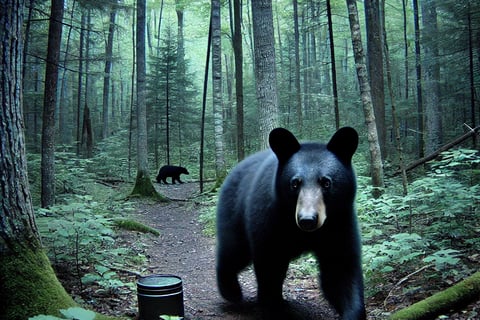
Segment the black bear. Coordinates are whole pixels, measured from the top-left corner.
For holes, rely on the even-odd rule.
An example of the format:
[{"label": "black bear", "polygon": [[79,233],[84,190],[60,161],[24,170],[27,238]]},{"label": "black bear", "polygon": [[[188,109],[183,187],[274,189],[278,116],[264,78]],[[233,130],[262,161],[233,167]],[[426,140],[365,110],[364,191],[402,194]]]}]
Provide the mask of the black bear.
[{"label": "black bear", "polygon": [[187,169],[180,166],[166,165],[161,167],[156,178],[156,182],[161,183],[162,180],[165,184],[168,184],[166,178],[171,176],[172,180],[172,184],[175,184],[175,181],[178,181],[179,183],[183,183],[180,179],[180,174],[184,174],[188,175],[189,173]]},{"label": "black bear", "polygon": [[338,130],[327,144],[313,143],[300,143],[292,133],[282,128],[274,129],[269,136],[270,150],[257,153],[240,162],[231,172],[222,186],[217,207],[217,259],[216,263],[217,281],[220,293],[227,300],[234,303],[242,301],[243,296],[237,277],[239,273],[252,262],[258,286],[256,295],[261,306],[277,308],[283,303],[282,287],[290,261],[305,252],[312,252],[318,261],[321,286],[327,299],[343,319],[366,319],[363,290],[363,278],[361,266],[361,245],[354,204],[356,189],[356,180],[351,160],[358,146],[358,134],[353,128],[345,127]]}]

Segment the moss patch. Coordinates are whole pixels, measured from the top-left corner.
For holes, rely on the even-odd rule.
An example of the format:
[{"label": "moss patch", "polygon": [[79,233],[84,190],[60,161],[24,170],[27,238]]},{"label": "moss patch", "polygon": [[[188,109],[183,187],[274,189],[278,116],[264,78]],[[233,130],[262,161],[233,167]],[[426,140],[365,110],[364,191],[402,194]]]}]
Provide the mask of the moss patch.
[{"label": "moss patch", "polygon": [[137,173],[135,185],[129,197],[146,197],[151,198],[157,201],[164,202],[169,202],[168,198],[158,193],[152,183],[148,175],[141,171]]},{"label": "moss patch", "polygon": [[18,248],[15,253],[2,256],[2,260],[0,264],[0,280],[1,284],[0,297],[0,301],[2,301],[2,308],[0,308],[0,319],[27,319],[32,316],[40,314],[47,314],[59,316],[59,310],[75,306],[77,305],[67,293],[57,278],[44,251],[40,249],[34,251],[26,248]]},{"label": "moss patch", "polygon": [[389,320],[402,320],[433,319],[445,312],[452,310],[458,309],[466,305],[470,302],[474,301],[480,297],[480,270],[470,277],[443,291],[439,292],[424,300],[418,302],[404,309],[398,311],[391,316]]},{"label": "moss patch", "polygon": [[133,220],[125,219],[118,219],[113,222],[116,227],[126,230],[132,231],[136,231],[144,233],[150,233],[156,236],[160,236],[160,232],[157,230],[141,223]]}]

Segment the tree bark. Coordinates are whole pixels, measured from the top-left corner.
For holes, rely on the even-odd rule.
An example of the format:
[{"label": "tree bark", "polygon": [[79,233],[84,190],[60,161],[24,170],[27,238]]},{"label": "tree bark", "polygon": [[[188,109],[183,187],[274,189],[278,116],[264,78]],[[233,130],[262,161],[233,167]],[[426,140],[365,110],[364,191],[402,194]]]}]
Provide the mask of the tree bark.
[{"label": "tree bark", "polygon": [[145,37],[146,15],[146,0],[139,0],[137,3],[137,18],[136,41],[136,54],[137,76],[137,172],[135,185],[131,194],[134,195],[156,198],[164,201],[164,197],[160,196],[156,191],[149,176],[148,167],[147,129],[146,104],[146,47]]},{"label": "tree bark", "polygon": [[45,84],[42,131],[41,188],[41,204],[43,208],[49,207],[53,205],[55,201],[55,157],[54,153],[55,145],[55,114],[58,77],[58,67],[61,43],[64,4],[63,0],[52,0],[49,27],[47,56],[46,67]]},{"label": "tree bark", "polygon": [[407,320],[434,319],[445,312],[450,312],[450,310],[457,310],[471,302],[477,301],[480,297],[480,270],[471,276],[453,286],[426,299],[418,302],[406,308],[396,312],[390,317],[390,320]]},{"label": "tree bark", "polygon": [[211,21],[212,25],[212,80],[214,129],[215,151],[215,166],[217,183],[221,183],[226,175],[224,154],[223,131],[223,110],[222,87],[222,79],[221,34],[220,0],[212,0],[212,7],[211,11],[212,19]]},{"label": "tree bark", "polygon": [[115,24],[117,9],[116,4],[112,3],[110,10],[110,15],[109,28],[106,48],[105,51],[105,64],[104,71],[103,94],[103,119],[102,138],[106,139],[110,134],[109,107],[108,109],[109,104],[110,84],[111,74],[113,55],[113,40],[115,28]]},{"label": "tree bark", "polygon": [[438,30],[437,25],[436,0],[424,0],[422,3],[422,24],[423,22],[422,36],[424,52],[423,68],[424,72],[423,78],[424,84],[423,88],[425,93],[424,97],[425,121],[425,152],[428,154],[437,149],[442,143],[442,122],[439,80],[440,82],[440,67],[438,61],[439,52],[437,38]]},{"label": "tree bark", "polygon": [[365,13],[367,44],[367,57],[368,73],[370,82],[372,102],[375,115],[377,129],[380,148],[384,159],[386,156],[386,136],[385,113],[385,102],[384,81],[382,35],[383,24],[382,21],[379,0],[367,0],[365,3]]},{"label": "tree bark", "polygon": [[234,30],[232,40],[235,59],[235,79],[236,101],[236,109],[237,153],[237,160],[240,161],[245,157],[244,142],[244,125],[243,80],[243,52],[241,22],[242,22],[241,15],[241,0],[233,0]]},{"label": "tree bark", "polygon": [[22,113],[23,102],[22,93],[23,12],[24,0],[0,0],[0,47],[2,71],[0,77],[0,100],[2,104],[0,111],[0,180],[0,205],[2,209],[0,216],[0,303],[0,319],[26,319],[38,314],[58,314],[58,310],[75,305],[58,281],[42,248],[36,225],[28,181],[25,148]]},{"label": "tree bark", "polygon": [[254,61],[255,69],[256,89],[259,113],[261,148],[268,148],[268,138],[270,131],[277,127],[279,122],[278,117],[279,110],[278,102],[274,42],[272,0],[251,0],[252,10],[253,29],[254,47]]},{"label": "tree bark", "polygon": [[297,0],[293,0],[293,8],[294,30],[294,41],[295,63],[295,95],[296,99],[295,103],[296,107],[296,119],[297,121],[296,126],[299,133],[301,136],[303,126],[302,103],[301,89],[300,80],[300,67],[301,69],[300,60],[300,38],[299,33],[298,10],[298,4]]},{"label": "tree bark", "polygon": [[346,0],[348,9],[354,55],[355,62],[358,80],[359,82],[364,113],[367,130],[367,134],[371,159],[371,173],[375,196],[379,195],[381,191],[380,189],[384,187],[384,178],[382,158],[379,143],[376,124],[367,72],[363,50],[360,27],[357,8],[355,0]]},{"label": "tree bark", "polygon": [[337,76],[336,68],[335,53],[335,49],[333,33],[332,13],[331,8],[331,0],[326,0],[327,15],[328,23],[329,42],[330,52],[331,68],[332,88],[333,100],[334,104],[335,124],[336,130],[340,129],[340,121],[338,99]]},{"label": "tree bark", "polygon": [[419,159],[425,155],[424,150],[424,113],[423,109],[422,78],[421,53],[420,42],[419,12],[418,11],[418,0],[413,0],[412,2],[414,14],[415,43],[415,53],[416,75],[417,104],[417,143]]}]

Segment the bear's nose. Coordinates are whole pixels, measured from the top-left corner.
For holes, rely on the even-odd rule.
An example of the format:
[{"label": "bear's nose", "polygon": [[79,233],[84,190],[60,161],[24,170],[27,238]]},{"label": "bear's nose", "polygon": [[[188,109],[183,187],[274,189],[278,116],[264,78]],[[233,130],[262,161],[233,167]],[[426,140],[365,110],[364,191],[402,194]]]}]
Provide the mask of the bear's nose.
[{"label": "bear's nose", "polygon": [[317,229],[318,227],[318,215],[313,215],[311,216],[310,216],[302,218],[299,219],[298,224],[301,230],[306,231],[313,231]]}]

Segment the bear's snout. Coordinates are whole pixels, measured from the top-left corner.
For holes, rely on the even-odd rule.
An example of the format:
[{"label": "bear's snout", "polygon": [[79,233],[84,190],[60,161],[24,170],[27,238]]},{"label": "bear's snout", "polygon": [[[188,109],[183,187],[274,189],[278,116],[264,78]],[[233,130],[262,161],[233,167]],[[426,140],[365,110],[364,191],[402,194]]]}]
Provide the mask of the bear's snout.
[{"label": "bear's snout", "polygon": [[296,224],[301,230],[309,232],[314,231],[318,229],[322,226],[326,219],[326,213],[325,204],[323,200],[323,195],[321,190],[317,188],[313,188],[309,189],[302,189],[299,194],[297,201],[296,212]]},{"label": "bear's snout", "polygon": [[318,225],[318,215],[313,215],[313,216],[301,218],[298,221],[298,225],[300,228],[301,229],[305,231],[313,231],[317,229]]}]

